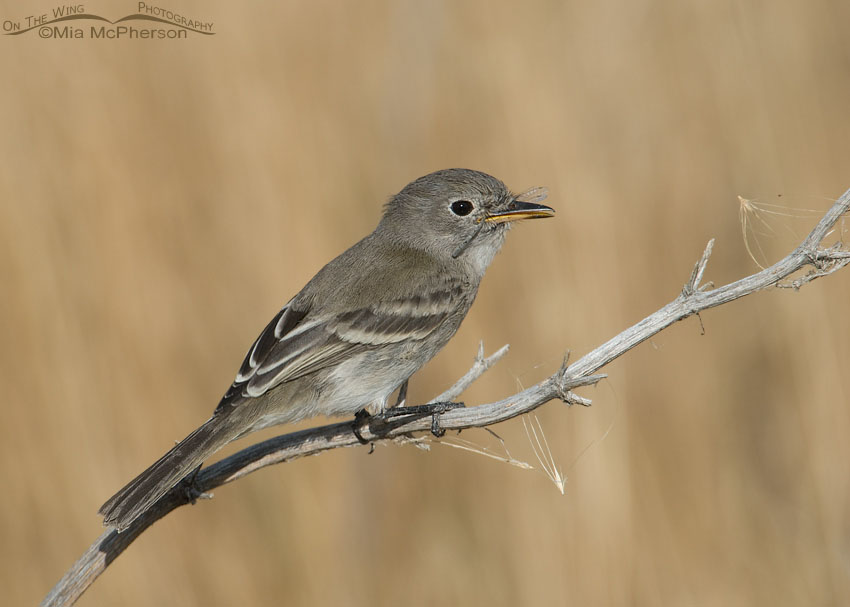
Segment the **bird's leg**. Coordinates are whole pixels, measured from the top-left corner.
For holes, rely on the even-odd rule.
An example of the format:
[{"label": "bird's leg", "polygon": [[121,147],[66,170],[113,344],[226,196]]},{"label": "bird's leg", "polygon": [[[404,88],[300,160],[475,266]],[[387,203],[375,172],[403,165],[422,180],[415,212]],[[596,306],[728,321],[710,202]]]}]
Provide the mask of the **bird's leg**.
[{"label": "bird's leg", "polygon": [[401,416],[412,415],[423,417],[428,415],[432,415],[431,431],[434,436],[439,438],[445,434],[445,430],[439,425],[439,415],[455,408],[465,407],[465,404],[461,402],[435,402],[422,405],[398,407],[394,407],[386,410],[380,415],[384,419],[388,419]]},{"label": "bird's leg", "polygon": [[[361,444],[368,444],[371,442],[362,437],[361,428],[364,422],[372,416],[365,408],[355,413],[355,417],[352,423],[352,432]],[[393,409],[404,408],[407,392],[409,380],[405,380],[403,384],[400,386],[397,399]],[[374,443],[371,448],[374,449]]]},{"label": "bird's leg", "polygon": [[399,390],[396,402],[394,406],[396,408],[401,408],[405,407],[407,394],[409,379],[404,381]]}]

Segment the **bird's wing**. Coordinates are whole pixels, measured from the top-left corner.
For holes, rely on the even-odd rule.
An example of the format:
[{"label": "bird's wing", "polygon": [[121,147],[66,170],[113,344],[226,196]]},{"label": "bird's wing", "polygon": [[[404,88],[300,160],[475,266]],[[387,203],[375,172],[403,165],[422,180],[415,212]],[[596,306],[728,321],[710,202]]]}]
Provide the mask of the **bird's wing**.
[{"label": "bird's wing", "polygon": [[312,317],[308,310],[300,310],[290,302],[270,322],[255,341],[245,358],[234,382],[220,403],[219,408],[232,404],[241,397],[259,397],[282,383],[294,380],[337,363],[359,352],[408,340],[423,340],[452,315],[457,313],[457,302],[463,292],[460,285],[442,284],[435,289],[345,312],[329,317]]}]

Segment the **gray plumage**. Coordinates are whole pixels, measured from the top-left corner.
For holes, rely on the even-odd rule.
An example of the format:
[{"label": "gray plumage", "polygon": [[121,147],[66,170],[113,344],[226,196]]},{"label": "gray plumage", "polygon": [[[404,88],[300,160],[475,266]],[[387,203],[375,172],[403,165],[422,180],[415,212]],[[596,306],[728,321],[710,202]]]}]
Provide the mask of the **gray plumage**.
[{"label": "gray plumage", "polygon": [[269,323],[251,347],[235,379],[210,419],[106,502],[100,510],[106,524],[121,531],[179,481],[227,443],[246,434],[273,425],[298,421],[316,415],[350,415],[368,407],[374,413],[385,410],[389,396],[438,352],[456,332],[474,300],[485,271],[500,248],[511,220],[551,216],[552,210],[542,205],[523,203],[496,178],[468,169],[447,169],[416,179],[390,200],[376,230],[326,265]]}]

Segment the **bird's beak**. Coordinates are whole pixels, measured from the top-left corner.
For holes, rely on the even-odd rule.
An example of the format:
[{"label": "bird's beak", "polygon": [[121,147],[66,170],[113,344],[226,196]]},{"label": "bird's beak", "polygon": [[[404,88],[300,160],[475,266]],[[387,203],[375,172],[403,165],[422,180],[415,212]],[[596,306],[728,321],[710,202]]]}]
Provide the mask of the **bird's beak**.
[{"label": "bird's beak", "polygon": [[555,214],[555,210],[545,205],[514,200],[507,210],[497,213],[489,215],[483,220],[488,223],[502,223],[528,219],[543,218],[553,217]]}]

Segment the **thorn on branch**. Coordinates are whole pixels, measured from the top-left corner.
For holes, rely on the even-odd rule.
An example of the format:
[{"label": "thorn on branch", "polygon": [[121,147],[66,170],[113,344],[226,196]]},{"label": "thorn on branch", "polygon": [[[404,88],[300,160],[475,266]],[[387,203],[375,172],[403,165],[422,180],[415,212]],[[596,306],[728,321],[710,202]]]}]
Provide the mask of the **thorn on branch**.
[{"label": "thorn on branch", "polygon": [[567,379],[566,369],[563,369],[554,379],[555,388],[558,398],[563,402],[569,406],[576,404],[584,406],[591,406],[592,400],[580,396],[572,392],[573,388],[590,385],[594,385],[603,379],[607,378],[607,374],[602,374],[590,375],[578,378],[571,379]]},{"label": "thorn on branch", "polygon": [[850,251],[841,250],[841,244],[837,243],[828,249],[818,250],[816,254],[816,259],[821,260],[826,259],[838,261],[841,260],[850,259]]},{"label": "thorn on branch", "polygon": [[430,401],[430,403],[451,401],[455,399],[478,378],[504,356],[509,350],[509,345],[507,344],[488,357],[484,357],[484,347],[483,342],[480,342],[478,352],[474,364],[466,374],[462,377],[450,388]]},{"label": "thorn on branch", "polygon": [[683,287],[682,294],[685,297],[689,297],[698,291],[702,291],[699,285],[702,281],[703,276],[714,245],[715,239],[712,238],[707,244],[700,260],[696,263],[688,281]]},{"label": "thorn on branch", "polygon": [[565,376],[567,369],[569,365],[569,360],[572,352],[568,349],[565,353],[561,366],[559,370],[559,376]]},{"label": "thorn on branch", "polygon": [[568,391],[565,398],[563,399],[565,403],[571,406],[575,404],[584,406],[588,407],[592,405],[592,400],[578,395],[570,391]]}]

